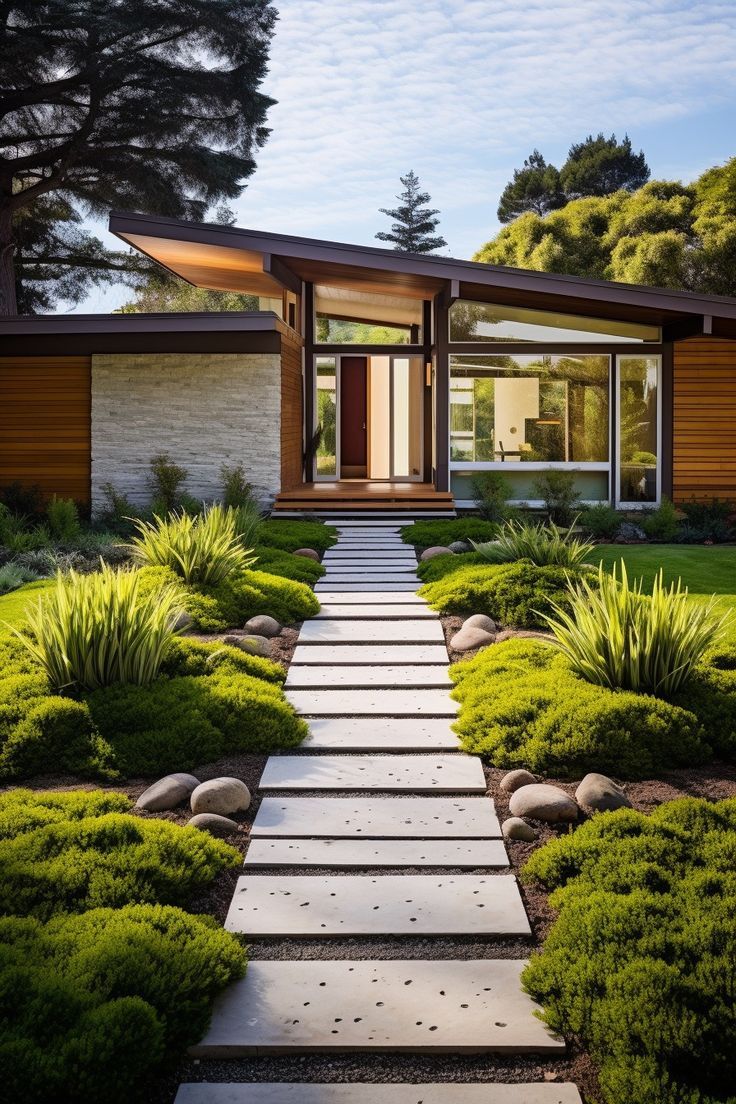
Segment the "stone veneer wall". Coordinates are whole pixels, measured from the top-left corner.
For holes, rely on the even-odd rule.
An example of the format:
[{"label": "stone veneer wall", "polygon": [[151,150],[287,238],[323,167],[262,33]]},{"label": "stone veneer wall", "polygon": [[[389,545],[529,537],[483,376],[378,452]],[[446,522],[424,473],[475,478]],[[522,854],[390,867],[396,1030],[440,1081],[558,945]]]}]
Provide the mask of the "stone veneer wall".
[{"label": "stone veneer wall", "polygon": [[279,353],[202,354],[156,353],[150,354],[97,354],[92,357],[92,406],[91,417],[92,499],[93,511],[104,503],[101,487],[108,482],[140,506],[151,500],[147,480],[151,456],[164,452],[190,472],[185,491],[206,501],[220,496],[220,466],[240,462],[262,501],[270,501],[280,488],[281,371]]}]

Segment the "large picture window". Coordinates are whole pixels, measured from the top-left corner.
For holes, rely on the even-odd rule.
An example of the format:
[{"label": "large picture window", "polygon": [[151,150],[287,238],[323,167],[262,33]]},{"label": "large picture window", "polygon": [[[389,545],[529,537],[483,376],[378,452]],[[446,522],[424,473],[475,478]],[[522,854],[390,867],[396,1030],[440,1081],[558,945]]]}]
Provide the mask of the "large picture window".
[{"label": "large picture window", "polygon": [[566,343],[590,340],[613,342],[658,342],[662,339],[659,327],[610,319],[604,319],[464,300],[458,300],[449,308],[450,342],[551,342]]},{"label": "large picture window", "polygon": [[626,356],[618,358],[619,412],[619,479],[618,498],[621,503],[654,502],[658,500],[657,478],[659,450],[659,418],[658,413],[660,356]]},{"label": "large picture window", "polygon": [[609,390],[610,358],[606,355],[559,355],[532,354],[513,356],[475,356],[453,355],[450,359],[450,462],[516,462],[607,463],[609,459]]}]

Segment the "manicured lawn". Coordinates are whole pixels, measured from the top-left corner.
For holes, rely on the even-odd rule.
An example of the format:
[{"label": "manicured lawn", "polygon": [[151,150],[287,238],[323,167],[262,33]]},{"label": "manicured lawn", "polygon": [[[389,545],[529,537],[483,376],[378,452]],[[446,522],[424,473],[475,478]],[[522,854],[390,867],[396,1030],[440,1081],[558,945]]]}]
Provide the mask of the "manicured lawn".
[{"label": "manicured lawn", "polygon": [[0,596],[0,636],[9,633],[5,621],[16,626],[22,622],[26,606],[33,602],[52,586],[53,580],[49,579],[43,579],[25,585],[7,594]]}]

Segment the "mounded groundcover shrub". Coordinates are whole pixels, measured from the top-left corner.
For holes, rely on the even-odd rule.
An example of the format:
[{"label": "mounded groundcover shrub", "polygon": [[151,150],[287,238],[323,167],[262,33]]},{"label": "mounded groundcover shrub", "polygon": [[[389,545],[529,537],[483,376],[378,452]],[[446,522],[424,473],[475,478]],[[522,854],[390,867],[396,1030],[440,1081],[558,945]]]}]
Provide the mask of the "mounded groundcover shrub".
[{"label": "mounded groundcover shrub", "polygon": [[627,809],[597,816],[570,834],[556,839],[534,853],[522,875],[554,891],[549,901],[559,913],[541,952],[535,955],[522,978],[529,991],[544,1007],[545,1018],[554,1030],[582,1039],[599,1067],[604,1104],[722,1104],[733,1099],[736,1080],[736,1016],[733,1011],[736,976],[736,799],[715,803],[689,798],[663,804],[648,816]]},{"label": "mounded groundcover shrub", "polygon": [[494,538],[498,528],[497,524],[475,517],[453,519],[420,520],[401,528],[401,536],[405,542],[422,548],[437,546],[446,546],[455,541],[464,540],[488,541]]},{"label": "mounded groundcover shrub", "polygon": [[483,650],[470,660],[454,665],[450,672],[457,685],[452,694],[462,705],[455,727],[467,751],[481,754],[496,766],[506,769],[520,767],[552,775],[578,778],[589,770],[631,779],[648,777],[664,769],[702,763],[716,755],[732,759],[736,754],[736,649],[722,649],[706,658],[684,690],[669,702],[650,695],[609,689],[586,682],[573,673],[565,656],[543,641],[516,639]]},{"label": "mounded groundcover shrub", "polygon": [[324,552],[337,541],[337,530],[332,526],[317,521],[283,520],[271,518],[262,523],[258,531],[257,546],[267,546],[292,552],[300,548],[310,548],[318,552]]},{"label": "mounded groundcover shrub", "polygon": [[458,556],[439,555],[420,566],[420,576],[426,581],[420,592],[433,608],[445,613],[466,614],[483,613],[508,626],[530,629],[547,628],[544,617],[553,613],[556,605],[566,609],[569,604],[568,580],[577,578],[581,574],[575,570],[552,566],[538,567],[526,561],[497,565],[482,563],[477,553]]},{"label": "mounded groundcover shrub", "polygon": [[277,576],[302,582],[308,585],[312,585],[325,574],[325,568],[319,563],[307,557],[294,555],[290,552],[277,548],[258,545],[255,549],[258,570]]},{"label": "mounded groundcover shrub", "polygon": [[6,1098],[36,1104],[120,1104],[149,1098],[151,1075],[163,1062],[171,1061],[201,1037],[207,1026],[213,998],[229,983],[245,973],[246,951],[210,917],[193,916],[171,906],[129,905],[118,909],[100,908],[78,915],[61,915],[43,923],[33,918],[9,917],[0,919],[0,1064]]},{"label": "mounded groundcover shrub", "polygon": [[67,772],[93,777],[149,776],[192,767],[237,752],[260,752],[297,746],[308,732],[305,724],[285,701],[281,686],[285,677],[281,666],[226,646],[175,639],[169,646],[158,678],[148,687],[117,684],[86,693],[51,694],[42,671],[31,663],[19,642],[3,639],[0,648],[0,778],[20,778],[43,772]]}]

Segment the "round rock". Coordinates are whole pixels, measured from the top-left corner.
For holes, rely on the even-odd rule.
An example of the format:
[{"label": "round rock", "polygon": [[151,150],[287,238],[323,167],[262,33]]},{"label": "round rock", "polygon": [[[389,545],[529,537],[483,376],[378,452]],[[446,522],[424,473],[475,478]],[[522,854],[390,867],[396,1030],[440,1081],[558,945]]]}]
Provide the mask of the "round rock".
[{"label": "round rock", "polygon": [[278,621],[268,615],[258,615],[253,617],[246,623],[244,627],[247,632],[269,638],[277,636],[281,631],[282,627]]},{"label": "round rock", "polygon": [[518,769],[507,773],[501,780],[499,785],[502,790],[508,793],[512,793],[524,786],[532,785],[536,783],[536,777],[530,772],[524,769]]},{"label": "round rock", "polygon": [[294,555],[300,556],[311,559],[319,563],[320,558],[319,554],[314,549],[308,548],[301,548],[294,551]]},{"label": "round rock", "polygon": [[532,842],[537,839],[538,832],[525,821],[519,817],[510,817],[502,824],[502,833],[505,838],[513,840],[518,840],[526,842]]},{"label": "round rock", "polygon": [[469,552],[471,547],[468,543],[462,540],[452,541],[448,546],[449,550],[457,554]]},{"label": "round rock", "polygon": [[450,643],[451,648],[457,651],[465,651],[481,647],[494,641],[494,635],[481,628],[463,625],[463,627],[451,638]]},{"label": "round rock", "polygon": [[248,654],[269,657],[271,653],[271,647],[270,640],[265,637],[256,635],[240,636],[232,634],[223,637],[223,643],[240,649]]},{"label": "round rock", "polygon": [[169,810],[174,808],[186,800],[193,791],[199,784],[199,780],[192,775],[182,773],[169,775],[163,777],[146,789],[136,802],[135,807],[145,811],[156,812]]},{"label": "round rock", "polygon": [[466,619],[463,623],[463,628],[469,627],[482,629],[489,633],[495,633],[498,627],[495,621],[485,614],[474,614]]},{"label": "round rock", "polygon": [[234,821],[226,817],[212,813],[199,813],[191,818],[187,825],[209,832],[212,835],[218,837],[226,837],[239,830],[238,824]]},{"label": "round rock", "polygon": [[573,798],[559,788],[550,784],[535,783],[523,786],[512,794],[509,805],[509,811],[514,816],[537,819],[550,823],[576,821],[578,814],[578,806]]},{"label": "round rock", "polygon": [[201,783],[192,793],[190,799],[191,810],[194,814],[205,813],[213,813],[226,816],[247,810],[251,800],[250,793],[246,785],[239,779],[231,777],[221,777]]},{"label": "round rock", "polygon": [[589,773],[583,779],[576,790],[575,797],[579,804],[595,811],[612,811],[622,807],[632,807],[632,803],[621,787],[608,777],[597,773]]},{"label": "round rock", "polygon": [[423,561],[429,560],[436,556],[444,554],[453,554],[450,548],[445,546],[433,546],[424,550],[421,554],[420,559]]}]

